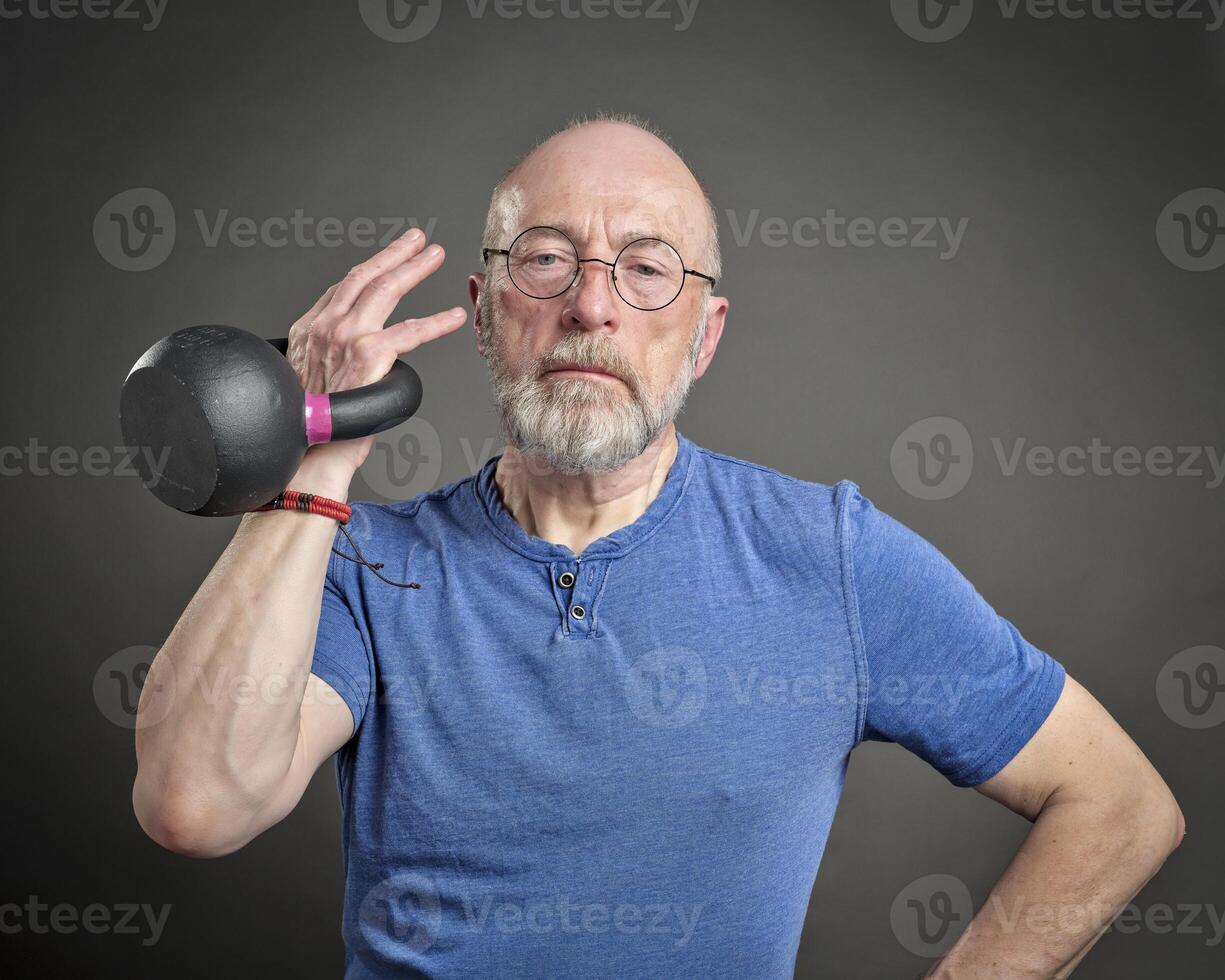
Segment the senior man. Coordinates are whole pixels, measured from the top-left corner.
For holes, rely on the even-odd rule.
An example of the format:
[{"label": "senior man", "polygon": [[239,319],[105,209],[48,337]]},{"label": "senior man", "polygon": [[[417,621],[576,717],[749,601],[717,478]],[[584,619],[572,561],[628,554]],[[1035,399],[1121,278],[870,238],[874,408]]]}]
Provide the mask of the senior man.
[{"label": "senior man", "polygon": [[[217,857],[237,850],[292,811],[317,768],[335,753],[343,813],[346,976],[786,977],[792,974],[805,913],[852,749],[865,738],[898,742],[961,787],[971,786],[1034,823],[979,914],[930,975],[983,978],[1065,976],[1180,841],[1184,820],[1170,792],[1136,745],[1087,691],[992,608],[934,547],[872,506],[853,483],[816,484],[694,445],[674,425],[688,391],[710,366],[725,325],[716,219],[707,193],[669,144],[639,119],[607,116],[575,123],[535,147],[494,189],[480,271],[469,278],[478,350],[488,361],[506,447],[472,476],[395,505],[354,504],[348,532],[382,571],[353,561],[333,519],[283,510],[248,514],[156,658],[142,693],[135,789],[136,816],[155,841],[182,854]],[[395,358],[460,327],[463,308],[384,326],[402,296],[442,266],[444,252],[413,231],[354,269],[291,328],[289,356],[309,392],[354,388],[384,375]],[[371,439],[312,447],[290,487],[341,500],[372,445]],[[285,697],[209,698],[235,674]]]}]

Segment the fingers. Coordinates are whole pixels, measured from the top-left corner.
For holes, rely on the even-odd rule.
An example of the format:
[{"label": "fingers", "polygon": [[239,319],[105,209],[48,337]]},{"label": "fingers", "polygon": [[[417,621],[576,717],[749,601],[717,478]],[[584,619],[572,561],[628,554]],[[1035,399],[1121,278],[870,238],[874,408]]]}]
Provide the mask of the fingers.
[{"label": "fingers", "polygon": [[389,326],[377,336],[398,354],[407,353],[422,345],[454,331],[465,323],[467,316],[466,312],[461,306],[424,318],[408,319]]},{"label": "fingers", "polygon": [[348,319],[369,329],[381,327],[407,292],[414,288],[440,268],[445,258],[445,252],[441,246],[435,243],[403,262],[377,274],[371,278],[353,303]]},{"label": "fingers", "polygon": [[344,361],[337,371],[335,380],[339,390],[365,385],[384,377],[398,356],[459,328],[466,320],[466,313],[461,307],[428,317],[406,320],[381,330],[359,335],[346,346]]},{"label": "fingers", "polygon": [[291,365],[299,374],[300,379],[308,391],[322,390],[317,387],[321,380],[319,370],[312,371],[307,355],[307,348],[314,323],[329,303],[338,288],[338,284],[334,284],[317,300],[313,307],[293,324],[289,330],[287,357]]},{"label": "fingers", "polygon": [[300,344],[304,345],[312,325],[331,301],[340,284],[334,284],[317,300],[313,307],[301,317],[291,326],[289,337],[291,352],[295,346]]},{"label": "fingers", "polygon": [[293,326],[295,329],[301,325],[305,329],[319,315],[332,299],[337,289],[339,284],[334,284],[327,289],[315,303],[312,308],[303,315]]},{"label": "fingers", "polygon": [[416,257],[423,249],[425,242],[425,233],[414,227],[371,258],[353,267],[341,282],[328,307],[329,314],[342,316],[348,313],[357,299],[376,277]]},{"label": "fingers", "polygon": [[342,281],[332,286],[294,326],[291,332],[291,357],[308,391],[330,391],[359,386],[383,376],[397,356],[459,328],[467,318],[462,308],[382,327],[404,295],[442,266],[446,254],[440,245],[425,246],[425,234],[419,229],[412,229],[370,259],[352,268]]}]

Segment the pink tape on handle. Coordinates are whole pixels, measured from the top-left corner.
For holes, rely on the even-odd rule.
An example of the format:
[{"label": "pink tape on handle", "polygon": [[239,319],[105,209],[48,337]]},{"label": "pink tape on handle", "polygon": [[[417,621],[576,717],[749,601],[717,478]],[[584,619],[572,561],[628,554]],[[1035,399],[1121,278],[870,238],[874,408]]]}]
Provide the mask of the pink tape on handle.
[{"label": "pink tape on handle", "polygon": [[308,446],[331,441],[333,432],[330,399],[329,393],[305,393],[305,423]]}]

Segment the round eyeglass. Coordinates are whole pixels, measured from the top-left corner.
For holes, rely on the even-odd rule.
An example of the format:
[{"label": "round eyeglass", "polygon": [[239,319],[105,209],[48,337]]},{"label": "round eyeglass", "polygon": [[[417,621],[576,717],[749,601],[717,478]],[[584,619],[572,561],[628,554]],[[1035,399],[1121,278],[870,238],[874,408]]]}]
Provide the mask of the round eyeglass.
[{"label": "round eyeglass", "polygon": [[646,237],[637,239],[624,246],[612,262],[597,258],[580,259],[576,247],[564,232],[549,226],[533,226],[520,233],[507,249],[486,248],[482,250],[483,261],[488,263],[491,255],[505,255],[508,275],[514,285],[524,294],[535,299],[551,299],[566,293],[578,278],[585,263],[596,262],[609,267],[615,292],[630,306],[643,311],[656,311],[669,305],[680,295],[688,276],[696,276],[716,285],[713,277],[686,267],[674,246],[661,239]]}]

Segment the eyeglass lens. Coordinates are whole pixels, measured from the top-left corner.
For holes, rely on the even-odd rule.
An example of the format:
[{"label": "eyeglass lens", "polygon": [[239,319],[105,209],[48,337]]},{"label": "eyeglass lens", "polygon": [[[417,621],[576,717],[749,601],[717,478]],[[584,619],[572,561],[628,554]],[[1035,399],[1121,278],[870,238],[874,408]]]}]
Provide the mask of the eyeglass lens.
[{"label": "eyeglass lens", "polygon": [[[675,248],[660,239],[644,238],[631,243],[618,256],[613,271],[614,286],[626,302],[639,309],[650,310],[661,308],[674,300],[682,288],[685,274],[682,261]],[[532,228],[521,234],[514,242],[507,257],[509,273],[513,283],[528,296],[543,299],[552,298],[566,291],[578,275],[579,259],[572,242],[558,230],[549,228]]]}]

